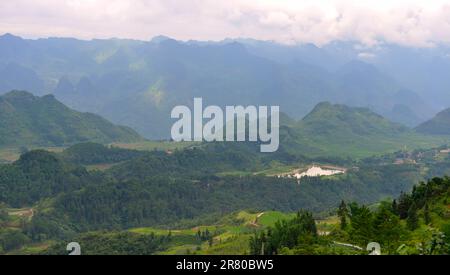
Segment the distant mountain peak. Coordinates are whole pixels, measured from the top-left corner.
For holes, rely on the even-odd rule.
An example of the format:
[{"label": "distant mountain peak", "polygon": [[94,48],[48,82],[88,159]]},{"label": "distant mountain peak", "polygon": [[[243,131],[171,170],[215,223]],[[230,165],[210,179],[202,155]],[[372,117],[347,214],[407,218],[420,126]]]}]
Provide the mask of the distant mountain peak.
[{"label": "distant mountain peak", "polygon": [[57,100],[55,96],[52,94],[47,94],[49,95],[45,95],[41,98],[44,100],[52,101],[56,100],[55,101]]},{"label": "distant mountain peak", "polygon": [[332,102],[325,101],[323,102],[321,102],[316,105],[314,109],[329,108],[334,106],[336,106],[331,103]]},{"label": "distant mountain peak", "polygon": [[4,98],[9,99],[13,99],[11,98],[18,99],[33,99],[37,98],[31,93],[26,91],[17,90],[13,90],[3,95]]},{"label": "distant mountain peak", "polygon": [[417,127],[416,126],[416,131],[424,134],[437,135],[450,135],[450,108],[448,108],[440,112],[433,118],[423,123]]},{"label": "distant mountain peak", "polygon": [[375,66],[366,62],[359,60],[355,59],[347,63],[340,68],[339,72],[342,73],[351,73],[378,74],[380,73]]},{"label": "distant mountain peak", "polygon": [[152,43],[160,43],[167,40],[173,40],[173,39],[167,36],[161,35],[159,35],[154,37],[149,41]]},{"label": "distant mountain peak", "polygon": [[346,129],[351,132],[363,135],[380,134],[384,133],[388,134],[396,132],[403,132],[409,129],[397,123],[392,122],[367,108],[355,107],[350,107],[346,105],[336,104],[332,104],[329,102],[321,102],[301,121],[301,124],[306,125],[316,133],[329,133],[331,136],[333,132]]},{"label": "distant mountain peak", "polygon": [[18,36],[13,35],[9,33],[8,33],[1,36],[0,37],[0,43],[5,46],[11,49],[15,49],[16,50],[20,49],[24,47],[28,47],[28,45],[27,41]]},{"label": "distant mountain peak", "polygon": [[14,35],[10,33],[6,33],[6,34],[0,36],[0,40],[24,40],[21,37],[17,36]]},{"label": "distant mountain peak", "polygon": [[359,107],[352,107],[342,104],[334,104],[330,102],[326,101],[325,102],[321,102],[316,105],[309,115],[312,115],[326,111],[330,111],[343,113],[350,112],[359,112],[381,117],[380,115],[374,112],[367,108]]}]

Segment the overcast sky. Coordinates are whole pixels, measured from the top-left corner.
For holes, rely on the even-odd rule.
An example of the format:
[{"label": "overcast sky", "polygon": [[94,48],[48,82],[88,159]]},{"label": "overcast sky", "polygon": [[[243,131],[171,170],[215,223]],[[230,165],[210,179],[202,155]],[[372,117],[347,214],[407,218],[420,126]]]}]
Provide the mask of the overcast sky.
[{"label": "overcast sky", "polygon": [[297,43],[310,42],[321,45],[333,40],[357,40],[367,45],[372,45],[382,41],[418,47],[426,47],[441,43],[450,44],[450,0],[314,0],[310,1],[296,0],[10,0],[0,0],[0,33],[11,33],[30,38],[57,36],[82,38],[82,39],[115,37],[148,40],[160,34],[183,40],[221,40],[225,38],[245,37],[268,40],[273,40],[284,43]]}]

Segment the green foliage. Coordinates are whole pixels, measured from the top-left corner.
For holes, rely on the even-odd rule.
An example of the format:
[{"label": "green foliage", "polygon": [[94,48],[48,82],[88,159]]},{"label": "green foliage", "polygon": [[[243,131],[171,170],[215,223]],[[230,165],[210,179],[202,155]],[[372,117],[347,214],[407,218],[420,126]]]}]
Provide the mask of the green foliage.
[{"label": "green foliage", "polygon": [[[401,217],[402,213],[395,209],[396,204],[390,201],[382,201],[378,207],[373,210],[366,206],[353,203],[347,205],[342,201],[338,211],[341,221],[344,216],[350,218],[347,226],[334,229],[328,236],[317,236],[317,230],[310,215],[300,215],[295,219],[277,223],[275,227],[257,233],[251,238],[249,247],[252,254],[256,255],[265,254],[282,254],[286,255],[313,254],[365,254],[364,249],[368,243],[377,242],[381,245],[382,254],[392,254],[409,255],[413,254],[430,255],[446,255],[450,253],[450,212],[448,208],[448,199],[450,195],[450,178],[435,178],[428,182],[417,185],[411,194],[402,194],[399,200],[401,205],[407,204],[409,208],[405,217]],[[416,213],[429,211],[429,223],[434,226],[421,226],[420,218]],[[344,250],[335,248],[339,243],[349,249]],[[350,246],[360,251],[349,251]],[[442,210],[441,206],[445,206],[445,211]],[[401,220],[406,218],[406,223]]]},{"label": "green foliage", "polygon": [[[83,144],[60,154],[43,151],[32,151],[24,154],[16,163],[0,166],[0,200],[15,208],[34,207],[34,216],[21,227],[23,232],[32,242],[40,242],[71,237],[78,233],[96,230],[121,230],[135,227],[158,226],[167,226],[208,216],[219,217],[232,212],[250,208],[256,211],[278,210],[288,212],[304,209],[316,212],[328,210],[343,200],[370,203],[388,195],[394,196],[404,190],[409,190],[419,171],[416,165],[376,165],[362,161],[357,169],[349,170],[345,175],[329,178],[304,178],[299,185],[296,179],[261,176],[255,176],[251,172],[266,166],[266,161],[248,146],[239,144],[248,151],[242,151],[240,147],[212,144],[169,153],[157,151],[144,153],[134,157],[135,151],[117,150],[93,144]],[[391,202],[378,212],[373,212],[366,207],[353,204],[341,207],[340,216],[346,218],[347,225],[343,228],[355,243],[363,245],[382,236],[380,242],[393,251],[398,242],[394,241],[398,233],[390,225],[398,223],[397,215],[402,225],[413,202],[417,207],[420,226],[420,217],[425,217],[425,205],[429,207],[430,224],[435,223],[437,211],[432,203],[432,198],[446,192],[446,179],[435,179],[427,183],[417,185],[411,194],[403,194],[395,208]],[[90,172],[74,163],[122,159],[131,158],[105,172]],[[326,249],[321,245],[322,239],[318,241],[306,237],[302,241],[311,243],[312,254],[327,251],[329,244],[325,243]],[[250,171],[246,176],[217,176],[221,172],[242,169],[244,165]],[[308,253],[289,246],[289,254],[296,249],[298,253]],[[288,239],[283,245],[291,245],[295,241]],[[407,208],[405,216],[401,216],[402,208]]]},{"label": "green foliage", "polygon": [[393,253],[398,246],[401,239],[405,232],[405,230],[400,222],[400,218],[395,213],[392,208],[391,204],[388,202],[383,202],[376,212],[373,219],[373,232],[372,241],[379,242],[384,250],[389,254]]},{"label": "green foliage", "polygon": [[403,192],[399,198],[399,203],[398,203],[396,212],[397,212],[401,219],[405,219],[408,217],[408,213],[411,207],[412,203],[412,198],[411,196],[404,193]]},{"label": "green foliage", "polygon": [[205,231],[199,230],[197,233],[197,237],[201,242],[208,241],[211,245],[213,241],[213,237],[214,237],[208,229],[203,230]]},{"label": "green foliage", "polygon": [[340,205],[339,204],[338,212],[337,212],[339,219],[340,217],[340,221],[341,229],[344,230],[347,226],[347,217],[349,213],[348,210],[347,206],[345,202],[346,201],[342,201]]},{"label": "green foliage", "polygon": [[[414,254],[437,255],[448,254],[450,245],[448,237],[449,230],[448,221],[450,217],[448,209],[448,200],[450,193],[450,178],[435,178],[425,183],[421,183],[414,187],[411,194],[402,194],[398,200],[397,210],[393,208],[394,203],[386,202],[382,202],[376,211],[371,211],[369,208],[355,204],[350,204],[351,212],[351,222],[348,230],[349,235],[343,238],[349,241],[353,241],[363,246],[370,242],[375,241],[381,243],[384,253],[405,255]],[[423,216],[418,214],[423,212]],[[401,221],[406,219],[406,223]]]},{"label": "green foliage", "polygon": [[[82,255],[151,255],[164,249],[170,241],[171,237],[169,236],[157,236],[153,234],[145,235],[137,234],[126,232],[110,233],[112,232],[92,232],[75,237],[73,241],[78,242],[81,247],[81,251]],[[66,249],[68,242],[61,242],[46,250],[43,254],[50,255],[66,255],[69,253]]]},{"label": "green foliage", "polygon": [[145,155],[145,152],[134,150],[123,149],[114,147],[107,147],[103,145],[95,143],[81,143],[73,146],[65,150],[61,155],[63,159],[69,162],[77,164],[87,165],[98,164],[117,163],[129,160]]},{"label": "green foliage", "polygon": [[409,229],[413,231],[419,227],[419,219],[417,213],[416,205],[414,204],[413,203],[408,211],[407,218],[407,225]]},{"label": "green foliage", "polygon": [[23,234],[20,230],[13,230],[7,229],[9,230],[0,230],[0,250],[6,251],[10,251],[21,247],[25,244],[29,242],[29,240],[27,236]]},{"label": "green foliage", "polygon": [[0,228],[2,228],[4,223],[8,221],[9,219],[9,215],[5,205],[1,203],[0,204]]},{"label": "green foliage", "polygon": [[39,213],[28,223],[24,226],[23,231],[33,242],[42,242],[50,240],[58,239],[62,239],[74,236],[76,234],[75,229],[64,223],[64,219],[60,217],[55,217],[54,215],[50,215],[46,213]]},{"label": "green foliage", "polygon": [[14,91],[0,97],[0,147],[20,147],[25,148],[25,146],[60,146],[73,144],[81,142],[91,141],[103,143],[118,142],[131,142],[141,140],[138,134],[129,128],[125,127],[116,126],[97,115],[86,113],[80,113],[70,109],[58,101],[52,96],[36,97],[27,92],[21,91]]},{"label": "green foliage", "polygon": [[87,173],[84,169],[64,163],[54,154],[44,151],[33,151],[21,156],[21,158],[13,164],[0,166],[0,201],[18,208],[31,205],[44,198],[49,198],[63,192],[73,191],[81,188],[87,184],[94,181],[91,175]]},{"label": "green foliage", "polygon": [[256,233],[250,240],[250,253],[254,255],[270,255],[279,254],[284,248],[293,249],[301,245],[312,245],[318,242],[318,235],[315,221],[311,213],[304,211],[300,211],[294,219],[288,220],[283,220],[276,223],[274,227],[260,233]]},{"label": "green foliage", "polygon": [[190,149],[174,151],[172,155],[165,152],[157,152],[147,153],[142,157],[130,160],[130,161],[117,166],[112,169],[111,174],[115,177],[121,180],[128,179],[143,179],[157,175],[162,175],[171,177],[196,178],[208,176],[225,171],[255,171],[263,166],[262,161],[256,153],[254,149],[237,144],[228,146],[221,143],[214,143],[201,147],[195,147]]},{"label": "green foliage", "polygon": [[109,149],[95,144],[85,144],[68,149],[60,155],[42,151],[32,151],[24,155],[14,164],[0,166],[0,200],[15,208],[26,207],[41,203],[44,199],[48,201],[45,211],[37,210],[26,232],[33,241],[41,241],[53,238],[58,238],[78,232],[93,230],[112,229],[172,224],[184,220],[191,220],[207,215],[220,215],[243,209],[294,211],[298,209],[306,209],[318,212],[328,209],[343,199],[365,202],[375,201],[386,194],[396,194],[401,190],[410,188],[411,181],[404,174],[415,173],[414,167],[406,166],[387,166],[364,168],[350,172],[345,176],[331,179],[313,178],[302,179],[301,186],[295,179],[258,176],[216,176],[218,172],[246,168],[254,171],[265,165],[264,160],[248,147],[244,152],[239,147],[216,144],[173,152],[173,155],[158,151],[145,153],[122,163],[105,172],[89,172],[85,169],[70,162],[92,162],[109,160],[113,161],[134,156],[135,151]]},{"label": "green foliage", "polygon": [[343,105],[335,105],[325,102],[317,105],[312,112],[296,124],[288,126],[281,127],[280,132],[282,149],[288,152],[299,152],[309,156],[334,156],[360,158],[402,149],[406,146],[413,148],[435,147],[444,143],[449,139],[426,136],[416,133],[412,130],[404,126],[392,122],[373,112],[368,109],[360,108],[353,108]]},{"label": "green foliage", "polygon": [[352,203],[349,207],[350,207],[350,216],[351,228],[349,229],[349,233],[356,244],[364,245],[372,241],[375,234],[374,230],[373,221],[373,213],[365,206],[360,206],[356,203]]}]

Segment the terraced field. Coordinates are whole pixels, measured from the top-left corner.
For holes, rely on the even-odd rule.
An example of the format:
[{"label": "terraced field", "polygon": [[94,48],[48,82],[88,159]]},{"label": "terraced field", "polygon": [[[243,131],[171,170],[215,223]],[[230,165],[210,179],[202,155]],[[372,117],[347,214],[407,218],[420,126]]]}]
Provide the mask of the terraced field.
[{"label": "terraced field", "polygon": [[[211,225],[199,226],[193,228],[174,230],[170,230],[151,228],[135,228],[128,231],[141,234],[152,234],[166,236],[170,234],[172,238],[171,246],[166,250],[157,254],[168,255],[179,255],[192,254],[211,255],[248,254],[249,240],[253,233],[274,225],[279,220],[292,218],[296,214],[289,214],[273,211],[261,213],[254,213],[247,211],[242,211],[227,216],[223,218],[215,224]],[[199,233],[207,231],[213,236],[211,241],[204,241],[197,237]]]}]

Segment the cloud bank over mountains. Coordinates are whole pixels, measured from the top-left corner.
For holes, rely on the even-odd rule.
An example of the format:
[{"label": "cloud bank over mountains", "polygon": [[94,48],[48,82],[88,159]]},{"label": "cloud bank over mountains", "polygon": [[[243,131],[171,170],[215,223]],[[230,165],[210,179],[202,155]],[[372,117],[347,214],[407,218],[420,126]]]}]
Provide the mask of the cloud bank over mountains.
[{"label": "cloud bank over mountains", "polygon": [[417,0],[373,0],[348,1],[330,0],[298,1],[282,0],[154,0],[17,0],[0,2],[0,33],[12,33],[31,38],[55,36],[74,37],[85,39],[118,37],[147,40],[156,35],[163,34],[182,40],[221,40],[225,38],[246,37],[288,43],[311,43],[322,45],[334,40],[348,40],[359,41],[362,45],[372,46],[385,42],[415,47],[429,47],[439,44],[450,44],[450,0],[421,1]]}]

